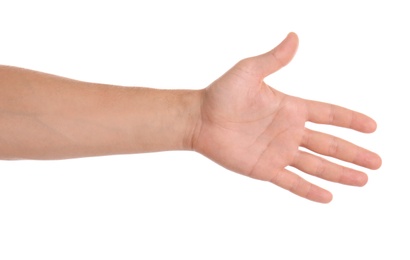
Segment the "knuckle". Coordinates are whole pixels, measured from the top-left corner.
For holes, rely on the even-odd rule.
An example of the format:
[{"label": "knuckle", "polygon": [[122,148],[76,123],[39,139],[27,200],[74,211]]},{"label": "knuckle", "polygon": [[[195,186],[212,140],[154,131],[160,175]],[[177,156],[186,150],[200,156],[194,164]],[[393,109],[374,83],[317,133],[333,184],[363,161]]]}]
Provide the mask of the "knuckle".
[{"label": "knuckle", "polygon": [[315,170],[315,176],[322,178],[324,175],[326,168],[325,164],[325,160],[322,158],[320,158]]},{"label": "knuckle", "polygon": [[240,60],[237,64],[237,66],[243,69],[250,69],[254,67],[255,66],[255,62],[253,58],[247,58]]},{"label": "knuckle", "polygon": [[295,180],[291,182],[289,190],[290,191],[294,193],[298,193],[299,190],[301,185],[301,180],[302,182],[301,178],[296,178]]},{"label": "knuckle", "polygon": [[279,182],[280,177],[281,173],[276,171],[274,172],[273,172],[269,179],[269,182],[276,184],[280,183]]},{"label": "knuckle", "polygon": [[329,143],[328,150],[328,155],[333,156],[337,155],[338,154],[339,146],[338,141],[336,137],[332,137]]}]

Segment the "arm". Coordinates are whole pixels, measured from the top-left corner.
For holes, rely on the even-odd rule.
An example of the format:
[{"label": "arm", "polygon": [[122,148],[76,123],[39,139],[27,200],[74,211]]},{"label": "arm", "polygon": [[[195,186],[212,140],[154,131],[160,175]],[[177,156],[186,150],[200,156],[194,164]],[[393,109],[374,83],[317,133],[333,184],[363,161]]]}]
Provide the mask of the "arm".
[{"label": "arm", "polygon": [[[374,132],[377,124],[366,115],[338,106],[289,96],[270,87],[264,82],[264,78],[288,64],[296,52],[298,41],[296,34],[291,33],[282,43],[267,53],[242,60],[209,86],[201,90],[160,90],[112,86],[81,82],[17,68],[0,67],[0,158],[20,158],[53,159],[125,153],[132,153],[184,149],[197,151],[230,170],[260,180],[271,182],[302,197],[319,202],[329,202],[332,198],[331,193],[307,181],[290,170],[289,166],[318,177],[331,181],[349,185],[362,186],[367,182],[367,175],[360,171],[331,162],[315,154],[321,154],[371,169],[378,169],[381,165],[381,159],[377,154],[333,136],[304,128],[307,121],[344,127],[366,133]],[[303,147],[315,153],[302,151],[298,147]]]},{"label": "arm", "polygon": [[198,119],[200,91],[188,90],[163,90],[133,87],[124,87],[82,82],[43,73],[12,67],[0,66],[0,159],[58,159],[115,154],[135,153],[159,151],[189,149],[191,145],[189,137],[192,131],[192,127]]}]

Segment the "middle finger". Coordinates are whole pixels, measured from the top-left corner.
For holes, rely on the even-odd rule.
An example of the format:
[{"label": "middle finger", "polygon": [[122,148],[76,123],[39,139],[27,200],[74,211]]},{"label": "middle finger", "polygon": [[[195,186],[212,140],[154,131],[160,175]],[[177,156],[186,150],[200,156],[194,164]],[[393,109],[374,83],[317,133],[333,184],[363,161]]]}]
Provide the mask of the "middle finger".
[{"label": "middle finger", "polygon": [[370,151],[337,137],[308,129],[305,129],[304,137],[302,141],[301,146],[306,148],[312,151],[326,156],[330,156],[344,161],[368,168],[373,169],[378,167],[377,159],[377,155]]}]

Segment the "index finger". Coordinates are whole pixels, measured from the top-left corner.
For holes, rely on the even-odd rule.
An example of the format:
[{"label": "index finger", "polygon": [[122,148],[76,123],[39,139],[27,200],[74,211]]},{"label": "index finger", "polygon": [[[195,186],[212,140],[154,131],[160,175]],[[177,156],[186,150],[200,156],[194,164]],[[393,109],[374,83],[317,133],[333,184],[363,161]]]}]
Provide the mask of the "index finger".
[{"label": "index finger", "polygon": [[376,122],[370,117],[358,112],[339,106],[323,102],[313,101],[308,100],[307,103],[308,116],[308,120],[314,123],[322,124],[326,124],[348,128],[356,130],[365,133],[370,133],[375,131],[377,127]]}]

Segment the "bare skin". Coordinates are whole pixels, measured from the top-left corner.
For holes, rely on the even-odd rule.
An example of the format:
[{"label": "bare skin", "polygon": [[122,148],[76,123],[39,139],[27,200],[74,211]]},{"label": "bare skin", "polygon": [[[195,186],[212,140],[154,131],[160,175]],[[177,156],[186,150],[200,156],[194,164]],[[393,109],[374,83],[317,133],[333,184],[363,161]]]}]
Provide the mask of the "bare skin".
[{"label": "bare skin", "polygon": [[300,150],[300,146],[317,153],[371,169],[378,169],[381,165],[381,158],[376,154],[339,138],[304,128],[307,121],[349,128],[366,133],[374,132],[377,124],[366,115],[334,105],[289,96],[270,87],[262,80],[289,63],[296,52],[298,41],[296,34],[290,33],[286,39],[274,49],[264,54],[242,60],[208,87],[200,90],[164,90],[134,87],[124,87],[82,82],[43,73],[12,67],[0,66],[0,159],[59,159],[116,154],[137,153],[172,150],[195,150],[230,170],[254,178],[271,182],[300,196],[318,202],[326,203],[332,201],[331,193],[305,180],[288,170],[286,166],[291,166],[309,174],[331,181],[349,185],[362,186],[367,183],[367,174],[330,162],[323,158]]},{"label": "bare skin", "polygon": [[309,174],[331,181],[349,185],[362,186],[367,183],[367,174],[332,163],[321,157],[299,150],[303,146],[311,151],[375,170],[381,166],[381,158],[376,154],[339,138],[307,129],[304,124],[308,121],[349,128],[366,133],[370,133],[376,130],[376,123],[370,118],[360,113],[330,104],[306,100],[284,94],[268,86],[263,79],[289,63],[297,50],[298,40],[297,35],[292,33],[278,46],[266,54],[242,60],[224,75],[205,89],[201,110],[201,127],[194,141],[194,149],[233,171],[258,179],[271,182],[300,196],[318,202],[329,202],[332,198],[331,193],[308,182],[284,167],[291,166]]}]

